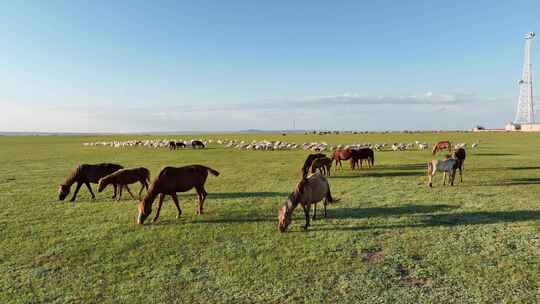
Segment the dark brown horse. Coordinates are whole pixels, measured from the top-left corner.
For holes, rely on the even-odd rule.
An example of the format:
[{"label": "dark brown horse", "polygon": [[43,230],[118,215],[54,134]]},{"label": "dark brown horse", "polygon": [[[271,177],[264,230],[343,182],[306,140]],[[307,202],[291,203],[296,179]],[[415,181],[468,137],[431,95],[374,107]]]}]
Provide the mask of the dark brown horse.
[{"label": "dark brown horse", "polygon": [[[336,149],[333,153],[331,158],[335,161],[335,170],[337,171],[338,167],[338,163],[342,170],[343,169],[341,161],[344,160],[349,160],[353,155],[352,149]],[[352,168],[352,163],[351,166]]]},{"label": "dark brown horse", "polygon": [[301,171],[302,171],[302,176],[305,177],[307,176],[309,169],[311,166],[313,161],[318,158],[326,157],[326,155],[321,153],[317,153],[315,154],[309,154],[305,161]]},{"label": "dark brown horse", "polygon": [[464,148],[457,148],[459,149],[455,150],[452,156],[453,158],[457,160],[456,165],[454,169],[456,170],[459,169],[460,177],[460,182],[463,182],[462,177],[462,173],[464,166],[464,162],[466,158],[466,152]]},{"label": "dark brown horse", "polygon": [[359,164],[360,166],[358,167],[362,168],[362,163],[365,159],[369,167],[375,166],[374,165],[374,152],[372,149],[368,148],[362,148],[360,149],[352,149],[353,154],[351,158],[351,165],[352,169],[353,169],[357,168]]},{"label": "dark brown horse", "polygon": [[100,179],[98,183],[98,192],[102,192],[109,184],[118,185],[120,186],[119,192],[117,200],[120,201],[122,194],[122,190],[124,186],[133,199],[135,198],[128,187],[128,185],[138,182],[141,184],[141,188],[139,192],[139,200],[141,195],[141,194],[144,189],[148,190],[148,185],[150,177],[150,172],[147,168],[139,167],[140,168],[124,169],[119,170]]},{"label": "dark brown horse", "polygon": [[203,209],[204,201],[207,195],[204,186],[206,180],[209,172],[215,176],[219,176],[219,172],[205,166],[199,165],[192,165],[178,168],[172,167],[166,167],[161,170],[159,174],[151,184],[146,194],[140,202],[138,209],[139,211],[137,221],[138,224],[143,224],[145,220],[151,213],[152,209],[152,204],[159,194],[159,200],[156,213],[153,221],[158,220],[165,195],[170,195],[178,211],[177,218],[182,214],[176,192],[185,192],[195,188],[198,196],[198,201],[197,214],[203,214]]},{"label": "dark brown horse", "polygon": [[434,145],[432,150],[432,154],[434,155],[439,151],[441,151],[445,149],[448,149],[449,152],[451,152],[452,148],[450,141],[440,141]]},{"label": "dark brown horse", "polygon": [[[98,183],[100,179],[118,170],[123,169],[122,165],[107,163],[102,163],[100,164],[83,164],[78,166],[71,174],[67,176],[63,184],[60,185],[58,190],[59,200],[63,201],[69,193],[72,184],[77,183],[75,191],[70,201],[74,202],[82,184],[86,185],[93,199],[96,198],[91,188],[90,183]],[[117,186],[115,183],[114,188],[114,193],[113,198],[116,198]]]},{"label": "dark brown horse", "polygon": [[329,185],[327,179],[323,176],[319,174],[313,174],[306,178],[303,177],[278,212],[278,229],[281,233],[285,231],[292,221],[292,214],[295,208],[300,204],[304,211],[306,223],[303,227],[306,232],[309,226],[311,205],[314,205],[313,221],[316,217],[316,204],[322,200],[324,200],[324,217],[327,217],[327,212],[326,207],[328,203],[332,203],[337,201],[332,198]]},{"label": "dark brown horse", "polygon": [[205,148],[205,146],[203,142],[199,140],[193,140],[192,143],[192,147],[193,149],[198,148]]}]

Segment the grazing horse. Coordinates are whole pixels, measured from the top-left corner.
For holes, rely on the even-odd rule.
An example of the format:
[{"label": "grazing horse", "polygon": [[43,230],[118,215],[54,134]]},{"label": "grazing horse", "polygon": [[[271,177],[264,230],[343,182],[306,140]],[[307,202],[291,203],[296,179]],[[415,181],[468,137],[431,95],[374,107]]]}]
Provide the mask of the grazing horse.
[{"label": "grazing horse", "polygon": [[280,209],[278,215],[278,229],[281,233],[285,231],[292,221],[292,214],[295,209],[300,203],[304,211],[306,223],[303,227],[306,232],[309,226],[311,204],[315,205],[314,206],[313,221],[316,217],[316,204],[324,199],[324,217],[326,217],[327,213],[326,207],[328,203],[338,202],[332,198],[328,182],[325,177],[319,174],[313,174],[306,178],[303,177]]},{"label": "grazing horse", "polygon": [[176,148],[186,148],[186,144],[184,142],[178,141],[180,142],[176,142]]},{"label": "grazing horse", "polygon": [[168,148],[171,150],[175,150],[176,148],[176,143],[173,141],[169,141]]},{"label": "grazing horse", "polygon": [[[336,149],[333,153],[331,158],[335,161],[335,169],[337,172],[338,166],[338,165],[343,169],[341,161],[344,160],[349,160],[353,155],[353,153],[351,149]],[[351,166],[352,168],[352,163]]]},{"label": "grazing horse", "polygon": [[362,168],[362,160],[366,160],[369,167],[373,166],[374,164],[374,153],[372,149],[370,148],[363,148],[356,150],[357,149],[352,149],[353,154],[351,158],[351,165],[352,169],[354,169],[360,165],[360,168]]},{"label": "grazing horse", "polygon": [[453,186],[457,164],[457,160],[453,158],[448,158],[444,160],[433,160],[428,163],[427,175],[428,177],[428,186],[432,188],[432,179],[434,175],[437,171],[443,172],[443,185],[445,185],[447,173],[449,177],[449,183]]},{"label": "grazing horse", "polygon": [[[90,183],[98,183],[99,179],[119,170],[124,168],[121,165],[108,163],[102,163],[100,164],[84,164],[80,165],[66,177],[64,183],[59,186],[58,193],[59,200],[63,201],[69,193],[72,184],[77,183],[75,191],[70,201],[74,202],[82,184],[85,184],[94,200],[95,196],[91,188]],[[117,185],[114,183],[114,193],[113,198],[116,198],[117,189]]]},{"label": "grazing horse", "polygon": [[455,150],[452,156],[452,158],[456,159],[457,160],[455,169],[459,169],[460,177],[460,182],[463,182],[462,177],[462,173],[464,165],[464,162],[466,158],[466,152],[464,148],[460,148],[456,150]]},{"label": "grazing horse", "polygon": [[128,185],[138,182],[141,184],[141,188],[139,192],[139,200],[141,195],[141,194],[144,189],[148,190],[148,185],[150,178],[150,171],[143,167],[138,168],[128,169],[123,169],[119,170],[100,179],[98,183],[98,192],[102,192],[109,184],[120,185],[119,194],[116,200],[120,201],[122,194],[122,188],[126,187],[125,188],[133,199],[135,198],[128,187]]},{"label": "grazing horse", "polygon": [[203,214],[203,209],[204,201],[207,195],[204,186],[206,180],[209,172],[215,176],[219,176],[219,172],[208,167],[200,165],[192,165],[177,168],[173,167],[166,167],[161,170],[159,174],[151,184],[146,194],[139,203],[137,223],[142,225],[145,220],[151,213],[152,209],[152,204],[159,194],[159,200],[156,213],[153,221],[158,220],[165,195],[171,195],[178,212],[176,217],[179,218],[182,213],[176,192],[185,192],[195,188],[198,196],[198,201],[197,214]]},{"label": "grazing horse", "polygon": [[312,162],[316,159],[319,158],[326,157],[326,155],[321,153],[318,153],[314,154],[309,154],[305,161],[301,171],[302,171],[302,176],[305,177],[307,176],[309,168],[312,166]]},{"label": "grazing horse", "polygon": [[450,141],[440,141],[434,145],[432,150],[432,154],[434,155],[439,151],[441,151],[445,149],[448,149],[449,152],[451,152],[452,148]]},{"label": "grazing horse", "polygon": [[198,148],[205,148],[205,146],[203,142],[199,140],[193,140],[192,143],[192,147],[193,149]]},{"label": "grazing horse", "polygon": [[311,167],[311,173],[316,173],[314,172],[318,169],[319,170],[321,174],[330,176],[331,167],[333,162],[331,158],[325,157],[321,157],[314,160],[313,161]]}]

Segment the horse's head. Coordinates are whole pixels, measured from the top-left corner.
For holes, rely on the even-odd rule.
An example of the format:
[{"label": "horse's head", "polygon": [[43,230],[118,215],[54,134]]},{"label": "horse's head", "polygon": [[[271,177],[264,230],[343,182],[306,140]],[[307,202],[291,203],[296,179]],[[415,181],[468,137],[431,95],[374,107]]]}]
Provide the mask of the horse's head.
[{"label": "horse's head", "polygon": [[97,190],[98,192],[102,192],[105,188],[107,185],[107,184],[102,177],[100,180],[99,178]]},{"label": "horse's head", "polygon": [[286,232],[285,231],[292,221],[291,213],[286,206],[290,203],[287,201],[279,211],[278,214],[278,231],[282,232]]},{"label": "horse's head", "polygon": [[70,191],[70,187],[66,185],[60,185],[58,189],[58,197],[60,201],[62,201],[66,198]]},{"label": "horse's head", "polygon": [[150,197],[147,195],[145,195],[138,205],[138,211],[137,224],[141,224],[142,225],[147,217],[151,214],[152,209],[152,205],[153,199],[156,197]]}]

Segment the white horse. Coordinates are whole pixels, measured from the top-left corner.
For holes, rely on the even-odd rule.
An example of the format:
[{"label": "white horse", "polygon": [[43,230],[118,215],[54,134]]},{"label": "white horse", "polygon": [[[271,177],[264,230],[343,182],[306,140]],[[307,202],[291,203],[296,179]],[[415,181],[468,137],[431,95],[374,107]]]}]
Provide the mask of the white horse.
[{"label": "white horse", "polygon": [[453,186],[457,165],[458,160],[453,158],[449,158],[445,160],[433,160],[428,163],[427,176],[428,174],[428,186],[432,188],[432,179],[437,171],[443,172],[443,185],[445,185],[446,180],[446,176],[448,173],[449,183]]}]

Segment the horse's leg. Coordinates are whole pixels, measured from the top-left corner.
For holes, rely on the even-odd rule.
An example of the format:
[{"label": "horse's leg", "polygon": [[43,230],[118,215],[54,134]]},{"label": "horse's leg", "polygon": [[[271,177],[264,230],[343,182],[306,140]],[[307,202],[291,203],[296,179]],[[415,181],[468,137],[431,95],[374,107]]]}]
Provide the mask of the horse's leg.
[{"label": "horse's leg", "polygon": [[306,223],[304,227],[303,227],[306,232],[309,226],[310,216],[309,217],[310,210],[310,206],[308,205],[302,204],[302,207],[304,211],[305,215]]},{"label": "horse's leg", "polygon": [[119,185],[119,191],[117,199],[117,201],[120,201],[122,194],[123,189],[124,187],[123,185]]},{"label": "horse's leg", "polygon": [[[136,200],[136,199],[130,190],[127,184],[125,186],[128,193],[129,193],[132,198],[132,199]],[[139,195],[140,197],[140,194]]]},{"label": "horse's leg", "polygon": [[92,199],[95,199],[95,196],[89,183],[90,182],[85,182],[85,184],[89,191],[91,195]]},{"label": "horse's leg", "polygon": [[312,218],[313,222],[314,221],[316,220],[316,213],[317,203],[314,203],[313,205],[314,209],[313,207],[314,212]]},{"label": "horse's leg", "polygon": [[204,186],[197,186],[196,189],[198,197],[198,211],[197,209],[198,214],[203,214],[204,205],[204,201],[206,197],[207,193],[204,188]]},{"label": "horse's leg", "polygon": [[324,218],[328,217],[327,216],[327,207],[328,201],[325,197],[323,205],[324,207]]},{"label": "horse's leg", "polygon": [[72,202],[76,201],[75,200],[79,190],[81,189],[79,188],[83,185],[81,183],[77,182],[76,188],[72,197],[70,201]]},{"label": "horse's leg", "polygon": [[177,217],[175,218],[180,218],[180,217],[182,213],[181,209],[180,208],[179,201],[176,193],[175,193],[171,195],[174,203],[177,209],[178,213],[177,212]]},{"label": "horse's leg", "polygon": [[142,192],[145,188],[145,181],[143,180],[144,181],[140,181],[141,187],[141,188],[138,195],[140,200]]},{"label": "horse's leg", "polygon": [[112,199],[115,199],[117,194],[117,185],[115,184],[113,184],[113,194]]},{"label": "horse's leg", "polygon": [[161,193],[159,196],[159,199],[156,214],[153,220],[153,222],[157,221],[157,220],[159,217],[161,208],[164,200],[165,194]]},{"label": "horse's leg", "polygon": [[460,174],[460,179],[462,183],[463,181],[462,176],[463,166],[464,168],[464,163],[462,162],[459,168]]}]

